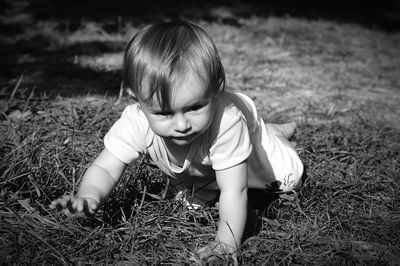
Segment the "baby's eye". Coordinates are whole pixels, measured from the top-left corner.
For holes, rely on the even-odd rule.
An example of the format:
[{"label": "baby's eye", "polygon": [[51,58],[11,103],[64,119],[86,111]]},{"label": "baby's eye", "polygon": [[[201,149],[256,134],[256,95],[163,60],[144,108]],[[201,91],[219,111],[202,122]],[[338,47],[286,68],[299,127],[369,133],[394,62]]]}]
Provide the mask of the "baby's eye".
[{"label": "baby's eye", "polygon": [[162,111],[158,112],[154,112],[153,114],[159,116],[168,116],[172,115],[172,113],[167,111]]},{"label": "baby's eye", "polygon": [[195,105],[191,107],[187,110],[190,111],[195,111],[199,110],[205,106],[206,105]]}]

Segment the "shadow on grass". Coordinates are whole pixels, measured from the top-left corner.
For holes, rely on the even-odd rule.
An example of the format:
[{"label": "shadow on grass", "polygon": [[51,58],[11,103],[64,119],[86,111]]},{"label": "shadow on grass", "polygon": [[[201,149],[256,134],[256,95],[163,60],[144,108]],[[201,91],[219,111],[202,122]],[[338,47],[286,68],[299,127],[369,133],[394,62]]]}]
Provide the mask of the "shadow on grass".
[{"label": "shadow on grass", "polygon": [[[110,1],[102,0],[73,1],[25,0],[20,1],[2,0],[0,4],[2,11],[0,22],[0,31],[4,34],[4,38],[0,38],[0,65],[2,72],[0,83],[4,91],[11,91],[20,77],[24,76],[22,86],[35,88],[35,92],[65,96],[93,94],[108,95],[115,95],[119,92],[120,76],[120,62],[113,62],[112,68],[95,68],[80,64],[80,56],[99,57],[107,53],[122,53],[129,35],[128,31],[146,24],[167,19],[182,18],[196,21],[203,20],[232,25],[240,27],[240,18],[246,18],[254,15],[263,17],[276,16],[288,16],[312,19],[325,19],[343,22],[358,23],[368,27],[376,27],[386,30],[400,30],[400,2],[392,0],[369,3],[356,0],[350,1],[267,1],[255,0],[249,1],[237,0],[233,2],[225,0],[212,1],[154,0],[147,1],[121,0]],[[91,24],[96,24],[92,32],[84,31],[80,39],[73,43],[65,43],[65,39]],[[105,38],[87,41],[91,34],[100,34]],[[115,40],[116,35],[124,37]]]},{"label": "shadow on grass", "polygon": [[[33,11],[36,17],[46,19],[50,17],[62,19],[80,20],[84,19],[105,20],[117,20],[126,17],[137,23],[147,23],[168,18],[182,18],[214,20],[224,20],[229,23],[235,17],[258,15],[256,16],[291,16],[312,19],[325,19],[345,22],[358,23],[369,27],[374,26],[390,30],[399,29],[400,23],[399,16],[400,4],[397,0],[372,1],[350,0],[351,1],[339,0],[322,1],[312,0],[303,1],[275,0],[266,1],[260,0],[237,0],[233,1],[225,0],[206,0],[202,1],[190,0],[150,0],[146,1],[136,0],[117,0],[113,1],[101,0],[92,0],[80,1],[76,0],[65,2],[45,0],[30,1],[29,8]],[[225,7],[230,9],[231,15],[227,11],[223,14],[211,10],[216,7]],[[232,19],[226,19],[230,15]]]},{"label": "shadow on grass", "polygon": [[22,86],[31,88],[35,87],[35,93],[45,93],[49,96],[73,96],[85,95],[89,93],[104,95],[116,95],[119,89],[119,85],[121,78],[119,67],[112,70],[102,69],[97,69],[87,66],[82,66],[79,61],[79,56],[82,55],[95,57],[105,52],[122,51],[124,45],[119,43],[108,43],[96,41],[81,43],[77,43],[70,46],[66,46],[60,45],[46,35],[38,34],[24,40],[17,41],[14,43],[8,43],[0,42],[1,57],[0,66],[2,70],[2,76],[0,80],[3,88],[6,87],[9,91],[13,89],[18,79],[22,76]]}]

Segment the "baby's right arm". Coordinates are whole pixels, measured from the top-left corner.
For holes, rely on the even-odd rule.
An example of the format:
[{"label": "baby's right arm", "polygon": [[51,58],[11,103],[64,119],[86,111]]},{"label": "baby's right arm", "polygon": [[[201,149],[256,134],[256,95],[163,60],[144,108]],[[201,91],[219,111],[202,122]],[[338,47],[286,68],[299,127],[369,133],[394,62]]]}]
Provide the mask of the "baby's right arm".
[{"label": "baby's right arm", "polygon": [[115,186],[118,182],[122,174],[126,167],[126,164],[121,161],[114,156],[105,148],[87,170],[84,176],[78,192],[75,196],[66,196],[53,201],[50,205],[50,209],[57,209],[63,211],[66,215],[79,216],[92,215],[97,211],[99,206],[104,202]]}]

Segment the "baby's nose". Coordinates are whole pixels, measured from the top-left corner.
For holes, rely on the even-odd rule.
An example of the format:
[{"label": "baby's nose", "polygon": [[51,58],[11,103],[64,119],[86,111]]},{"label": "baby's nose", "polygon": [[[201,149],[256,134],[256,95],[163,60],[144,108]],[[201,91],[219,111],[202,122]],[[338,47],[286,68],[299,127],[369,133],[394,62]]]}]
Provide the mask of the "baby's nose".
[{"label": "baby's nose", "polygon": [[190,123],[189,122],[183,114],[179,114],[179,113],[175,115],[175,130],[179,132],[183,132],[187,131],[190,127]]}]

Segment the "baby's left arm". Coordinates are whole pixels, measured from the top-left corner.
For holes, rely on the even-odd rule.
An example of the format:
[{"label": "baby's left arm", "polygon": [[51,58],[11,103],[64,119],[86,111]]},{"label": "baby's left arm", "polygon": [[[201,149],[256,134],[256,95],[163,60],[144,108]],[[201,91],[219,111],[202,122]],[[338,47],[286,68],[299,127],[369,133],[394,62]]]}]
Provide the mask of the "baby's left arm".
[{"label": "baby's left arm", "polygon": [[207,246],[199,250],[200,258],[206,258],[212,255],[214,252],[219,253],[223,253],[236,251],[240,246],[246,222],[247,214],[247,162],[245,161],[230,168],[216,171],[216,179],[220,190],[219,207],[219,224],[217,234],[214,242]]}]

